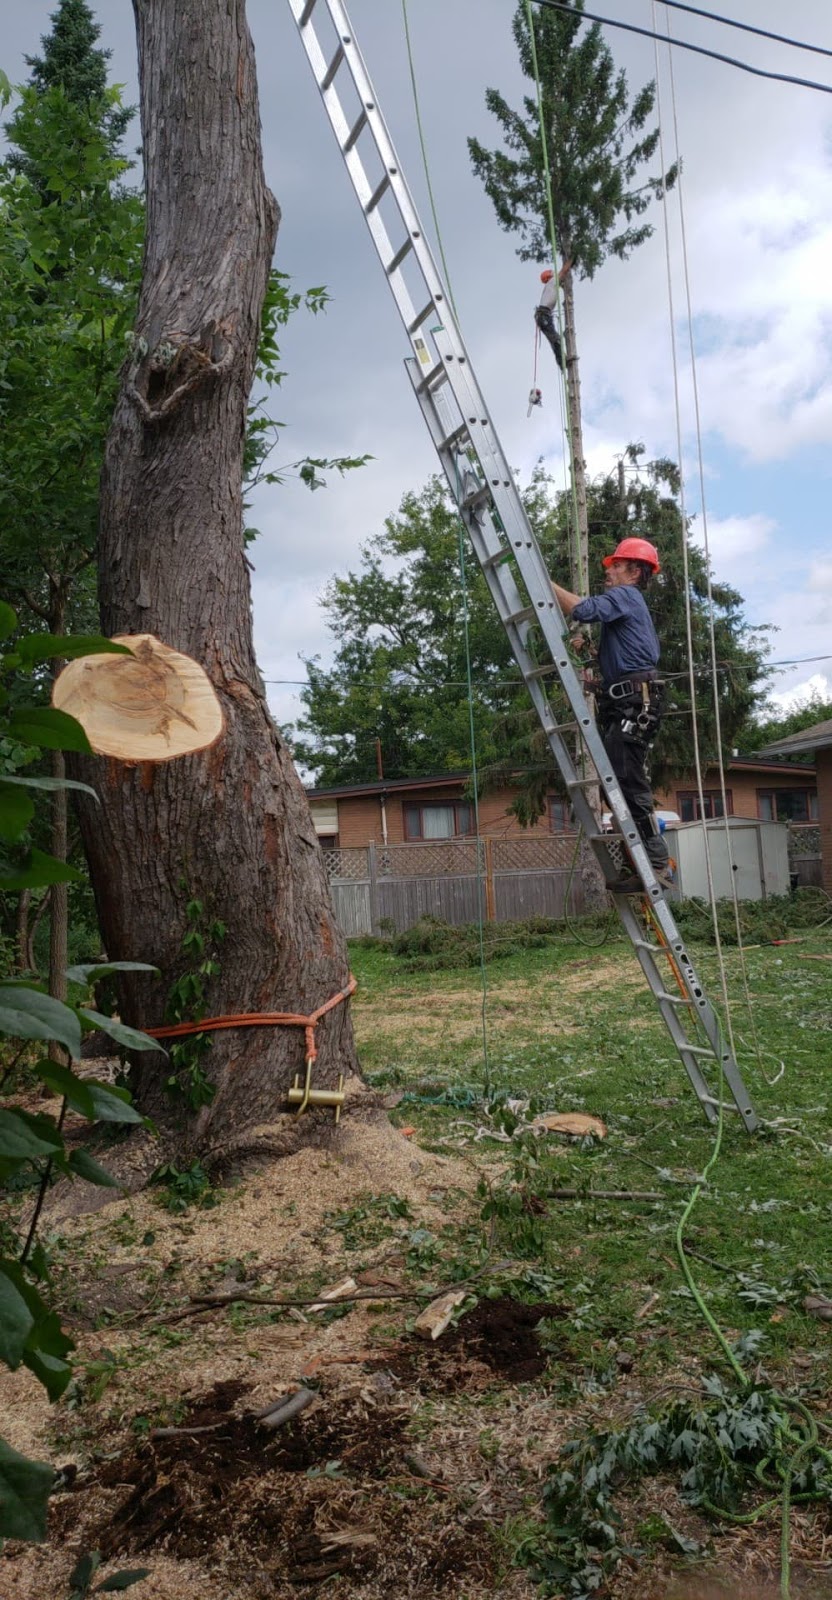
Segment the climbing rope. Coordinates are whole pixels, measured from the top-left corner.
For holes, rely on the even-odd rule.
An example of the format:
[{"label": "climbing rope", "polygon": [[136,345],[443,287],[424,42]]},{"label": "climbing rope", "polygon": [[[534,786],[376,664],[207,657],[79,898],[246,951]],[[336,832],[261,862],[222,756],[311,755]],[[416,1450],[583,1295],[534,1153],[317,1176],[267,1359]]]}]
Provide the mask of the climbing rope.
[{"label": "climbing rope", "polygon": [[315,1030],[322,1017],[350,998],[357,988],[357,980],[351,975],[347,986],[310,1014],[275,1012],[232,1014],[190,1022],[186,1021],[143,1030],[151,1037],[161,1039],[179,1038],[198,1033],[222,1030],[231,1028],[289,1026],[303,1027],[305,1031],[306,1061],[313,1062],[317,1056]]},{"label": "climbing rope", "polygon": [[[465,530],[462,518],[457,517],[458,555],[463,607],[463,629],[465,656],[471,766],[477,864],[477,916],[481,993],[481,1020],[484,1080],[484,1090],[487,1096],[492,1091],[488,1039],[488,986],[485,951],[483,902],[484,898],[483,843],[480,828],[478,769],[470,640],[470,613],[464,542]],[[457,314],[431,181],[426,141],[424,135],[408,18],[407,0],[402,0],[402,8],[407,56],[423,166],[437,241],[444,272],[447,292],[453,311]],[[455,457],[456,497],[458,504],[461,498],[458,457]]]}]

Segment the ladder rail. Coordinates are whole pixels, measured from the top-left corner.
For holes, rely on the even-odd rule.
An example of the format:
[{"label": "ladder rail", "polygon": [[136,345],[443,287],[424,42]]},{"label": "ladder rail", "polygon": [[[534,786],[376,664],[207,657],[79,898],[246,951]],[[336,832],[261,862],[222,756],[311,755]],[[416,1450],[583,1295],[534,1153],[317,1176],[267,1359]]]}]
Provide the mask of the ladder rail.
[{"label": "ladder rail", "polygon": [[[569,654],[567,624],[553,593],[546,566],[481,391],[388,130],[342,0],[289,0],[289,5],[351,181],[413,350],[404,365],[456,504],[579,823],[592,846],[609,885],[616,872],[613,841],[622,839],[643,885],[643,896],[658,935],[657,944],[646,936],[630,901],[615,894],[615,906],[704,1114],[713,1122],[718,1104],[699,1066],[709,1056],[718,1066],[748,1132],[758,1123],[745,1085],[662,892],[593,718],[589,714],[581,682]],[[596,781],[578,774],[560,713],[557,717],[544,687],[549,676],[557,680],[566,697],[578,736],[618,828],[607,840],[584,790]],[[326,13],[336,42],[328,59],[313,28],[316,13]],[[347,115],[339,97],[339,81],[346,74],[359,110]],[[381,208],[387,200],[397,216],[401,236],[392,240]],[[529,648],[533,629],[552,659],[540,662]],[[681,992],[670,994],[658,960],[666,960]],[[688,1011],[693,1033],[707,1038],[707,1046],[688,1038],[679,1013]],[[414,298],[403,270],[406,262],[420,280]],[[361,149],[370,141],[376,172],[369,172]]]}]

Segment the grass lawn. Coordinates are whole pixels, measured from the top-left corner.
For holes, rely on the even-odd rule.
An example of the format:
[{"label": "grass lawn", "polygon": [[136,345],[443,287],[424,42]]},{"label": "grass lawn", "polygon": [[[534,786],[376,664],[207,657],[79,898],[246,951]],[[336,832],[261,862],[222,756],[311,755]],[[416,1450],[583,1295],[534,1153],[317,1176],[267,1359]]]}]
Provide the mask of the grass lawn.
[{"label": "grass lawn", "polygon": [[[683,1233],[695,1282],[747,1379],[736,1380],[681,1271],[674,1238],[685,1203],[714,1153],[716,1130],[705,1122],[628,943],[617,935],[589,948],[564,931],[545,946],[519,949],[511,931],[494,928],[503,958],[478,966],[419,970],[385,946],[356,941],[349,955],[359,986],[352,1007],[362,1066],[375,1096],[358,1095],[339,1126],[293,1156],[132,1196],[89,1218],[46,1212],[43,1227],[57,1308],[76,1341],[76,1380],[55,1408],[26,1372],[0,1373],[3,1434],[15,1449],[65,1466],[46,1545],[0,1550],[0,1594],[19,1600],[58,1600],[85,1551],[102,1551],[101,1577],[147,1568],[135,1600],[293,1600],[301,1592],[337,1600],[536,1600],[539,1595],[618,1600],[749,1600],[778,1593],[783,1462],[795,1496],[788,1523],[793,1600],[829,1600],[832,1545],[832,1250],[832,964],[825,930],[802,931],[781,945],[724,953],[732,1023],[741,1069],[763,1127],[753,1138],[727,1113],[721,1150]],[[606,1124],[607,1137],[576,1142],[529,1130],[545,1110],[591,1112]],[[455,1321],[435,1343],[414,1335],[416,1313],[450,1284],[462,1289]],[[257,1414],[300,1382],[312,1387],[311,1406],[275,1435],[266,1435]],[[691,955],[713,1001],[721,979],[713,948],[691,941]],[[317,1312],[309,1304],[348,1273],[360,1297]],[[755,1521],[735,1523],[704,1514],[702,1496]]]}]

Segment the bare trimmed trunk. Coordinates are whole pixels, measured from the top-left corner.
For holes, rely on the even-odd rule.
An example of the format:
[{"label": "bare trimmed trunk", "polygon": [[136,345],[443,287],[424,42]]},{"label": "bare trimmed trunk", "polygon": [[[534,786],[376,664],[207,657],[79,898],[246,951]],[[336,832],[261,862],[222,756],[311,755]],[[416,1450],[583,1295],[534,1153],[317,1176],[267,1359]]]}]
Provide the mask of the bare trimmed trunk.
[{"label": "bare trimmed trunk", "polygon": [[[572,560],[571,580],[574,592],[583,596],[589,593],[589,564],[586,474],[583,445],[579,367],[576,338],[573,275],[570,270],[563,280],[564,336],[568,419],[572,478],[577,521],[576,544]],[[604,879],[591,846],[583,839],[580,854],[580,869],[585,905],[592,911],[603,909],[606,903],[606,893]],[[586,790],[586,797],[596,816],[601,817],[601,795],[599,785]],[[584,753],[583,741],[579,740],[577,757],[585,772],[588,759]],[[594,697],[588,689],[584,692],[591,715],[595,714]]]},{"label": "bare trimmed trunk", "polygon": [[565,276],[562,287],[563,293],[564,335],[568,420],[572,476],[577,513],[576,548],[572,565],[571,580],[576,593],[583,595],[588,592],[589,576],[586,471],[583,449],[579,364],[576,341],[573,274],[570,270]]},{"label": "bare trimmed trunk", "polygon": [[[344,987],[349,977],[345,943],[335,923],[324,867],[303,788],[268,709],[253,652],[249,576],[242,535],[242,465],[247,403],[279,213],[263,177],[255,64],[243,0],[136,0],[148,230],[133,357],[123,374],[102,477],[99,570],[102,627],[105,634],[149,632],[203,664],[219,696],[227,726],[211,750],[158,765],[130,766],[109,760],[87,763],[103,804],[81,806],[84,835],[108,958],[150,960],[162,968],[159,980],[134,977],[122,983],[123,1020],[147,1028],[163,1024],[173,984],[187,976],[203,990],[201,1016],[281,1011],[309,1014]],[[286,1088],[305,1062],[303,1029],[254,1027],[216,1032],[201,1065],[216,1094],[199,1115],[185,1072],[181,1142],[223,1148],[286,1108]],[[319,1024],[315,1081],[326,1085],[357,1068],[348,1006],[342,1003]],[[164,1085],[171,1069],[161,1056],[141,1056],[134,1077],[140,1105],[164,1124],[177,1120]],[[212,953],[220,971],[199,971]]]},{"label": "bare trimmed trunk", "polygon": [[[67,996],[66,970],[68,962],[68,883],[56,882],[51,886],[49,916],[49,994],[58,1000],[65,1001]],[[53,791],[51,809],[51,853],[59,861],[66,863],[68,850],[68,806],[66,788],[59,788]],[[50,606],[49,627],[53,635],[63,635],[66,624],[67,584],[50,580]],[[66,776],[66,764],[63,752],[54,749],[51,754],[51,776],[61,782]],[[51,1040],[48,1047],[49,1058],[57,1063],[66,1060],[63,1046]],[[57,658],[50,663],[56,674],[63,663]]]}]

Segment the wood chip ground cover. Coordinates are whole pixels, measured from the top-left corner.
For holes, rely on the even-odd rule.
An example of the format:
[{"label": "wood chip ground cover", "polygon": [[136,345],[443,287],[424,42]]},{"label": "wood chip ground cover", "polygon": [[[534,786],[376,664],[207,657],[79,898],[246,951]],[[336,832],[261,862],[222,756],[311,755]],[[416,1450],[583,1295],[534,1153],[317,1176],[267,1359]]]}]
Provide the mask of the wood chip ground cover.
[{"label": "wood chip ground cover", "polygon": [[[129,1564],[152,1567],[135,1600],[256,1600],[308,1593],[363,1600],[393,1595],[532,1598],[536,1588],[511,1557],[536,1519],[547,1466],[576,1429],[622,1421],[647,1400],[697,1384],[712,1355],[678,1268],[672,1238],[681,1206],[713,1143],[627,950],[615,944],[589,957],[573,945],[508,959],[484,1001],[492,1085],[514,1101],[601,1117],[609,1130],[605,1142],[540,1142],[521,1219],[541,1230],[533,1250],[509,1209],[484,1223],[476,1182],[510,1193],[512,1148],[488,1136],[499,1128],[483,1099],[483,992],[476,971],[402,975],[386,952],[356,950],[356,1023],[363,1061],[378,1089],[403,1095],[390,1116],[416,1133],[391,1135],[380,1115],[348,1115],[329,1151],[307,1149],[219,1191],[215,1208],[170,1217],[150,1191],[88,1218],[51,1213],[46,1228],[58,1291],[78,1343],[75,1393],[51,1410],[28,1373],[0,1377],[3,1435],[17,1448],[77,1469],[70,1489],[54,1498],[55,1529],[49,1546],[0,1551],[0,1595],[11,1600],[64,1600],[68,1571],[82,1549],[102,1548],[106,1574]],[[803,1310],[807,1292],[829,1294],[831,1036],[827,965],[797,958],[828,949],[817,934],[796,947],[747,953],[753,1020],[748,1017],[738,954],[727,956],[733,1019],[746,1080],[767,1127],[751,1142],[729,1121],[723,1158],[687,1229],[695,1273],[728,1335],[759,1334],[758,1361],[781,1384],[795,1385],[828,1423],[831,1328]],[[742,1533],[697,1532],[712,1543],[715,1592],[762,1594],[778,1563],[776,1520]],[[244,1303],[200,1311],[188,1296],[208,1292],[310,1297],[348,1272],[379,1297],[318,1315]],[[832,1542],[829,1514],[795,1510],[796,1594],[821,1599]],[[431,1347],[411,1337],[407,1327],[429,1292],[479,1273],[460,1322]],[[651,1600],[676,1580],[677,1557],[659,1549],[619,1570],[610,1594],[625,1600]],[[320,1388],[319,1403],[266,1443],[252,1414],[301,1381]],[[215,1434],[150,1440],[151,1428],[196,1424],[213,1407],[223,1425]],[[641,1486],[633,1500],[633,1525],[676,1492],[660,1484]],[[590,1189],[661,1193],[660,1204],[590,1197]],[[714,953],[696,950],[696,963],[711,993],[718,989]],[[566,1204],[545,1199],[550,1188],[576,1189],[587,1198]],[[384,1299],[393,1290],[424,1293],[420,1300]]]}]

